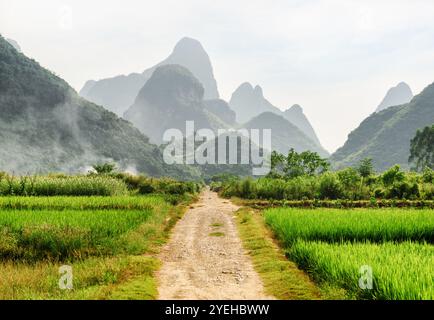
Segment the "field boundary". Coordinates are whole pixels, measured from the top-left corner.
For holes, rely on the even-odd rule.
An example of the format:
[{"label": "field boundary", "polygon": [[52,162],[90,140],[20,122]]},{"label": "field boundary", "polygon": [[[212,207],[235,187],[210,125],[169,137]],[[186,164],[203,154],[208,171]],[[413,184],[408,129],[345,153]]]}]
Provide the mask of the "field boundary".
[{"label": "field boundary", "polygon": [[272,200],[250,199],[243,199],[234,197],[230,199],[238,205],[249,207],[255,209],[263,209],[277,207],[300,208],[333,208],[337,209],[364,208],[378,209],[385,208],[404,208],[427,209],[434,209],[434,200],[359,200],[355,201],[347,200]]},{"label": "field boundary", "polygon": [[146,258],[148,262],[148,270],[142,274],[135,275],[113,286],[107,295],[108,299],[119,300],[155,300],[158,296],[158,282],[156,278],[157,273],[162,265],[161,261],[158,256],[162,247],[170,239],[171,231],[176,224],[183,216],[189,206],[190,206],[198,200],[197,196],[195,196],[190,199],[184,201],[170,208],[167,216],[164,222],[161,226],[161,234],[157,232],[158,236],[151,240],[151,245],[140,257]]},{"label": "field boundary", "polygon": [[262,279],[266,293],[275,297],[281,300],[317,300],[322,298],[320,290],[309,277],[305,272],[299,269],[294,262],[288,260],[285,256],[284,250],[276,244],[276,240],[272,237],[271,231],[266,227],[260,212],[247,208],[241,208],[236,213],[236,223],[243,246],[251,258],[256,271]]}]

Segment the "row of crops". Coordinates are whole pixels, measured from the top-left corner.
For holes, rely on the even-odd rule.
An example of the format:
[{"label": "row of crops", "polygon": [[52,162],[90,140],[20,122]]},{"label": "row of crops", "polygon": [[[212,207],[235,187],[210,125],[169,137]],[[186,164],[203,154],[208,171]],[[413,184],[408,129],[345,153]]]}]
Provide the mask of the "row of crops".
[{"label": "row of crops", "polygon": [[[102,299],[117,298],[128,299],[136,297],[134,289],[128,289],[128,281],[137,281],[142,286],[139,298],[155,298],[156,286],[153,278],[159,262],[153,255],[167,238],[170,228],[181,215],[186,204],[193,200],[195,195],[203,186],[199,183],[178,181],[166,178],[158,179],[120,173],[76,175],[53,174],[49,175],[17,176],[0,172],[0,299]],[[73,290],[62,290],[59,286],[59,267],[66,264],[73,270]]]},{"label": "row of crops", "polygon": [[15,176],[4,172],[0,172],[0,196],[89,196],[115,196],[133,194],[147,194],[156,193],[180,195],[199,192],[203,185],[201,183],[190,181],[179,181],[168,178],[157,179],[139,175],[132,175],[124,173],[102,174],[75,175],[55,174],[47,175]]},{"label": "row of crops", "polygon": [[[143,224],[159,215],[163,218],[171,206],[162,196],[142,196],[138,197],[117,197],[113,198],[93,197],[83,198],[85,197],[44,197],[12,198],[0,199],[0,258],[7,260],[33,262],[42,260],[57,261],[70,261],[90,256],[113,255],[119,253],[132,253],[128,237],[135,232]],[[134,245],[141,247],[136,241]],[[147,240],[143,238],[143,243]]]},{"label": "row of crops", "polygon": [[[354,209],[350,210],[324,209],[308,210],[310,209],[276,208],[265,210],[264,215],[266,221],[286,249],[288,257],[309,273],[318,283],[346,289],[349,297],[365,299],[434,299],[434,215],[432,210],[398,209]],[[361,271],[367,267],[372,273],[372,286],[367,288],[360,285],[360,280],[366,275]]]}]

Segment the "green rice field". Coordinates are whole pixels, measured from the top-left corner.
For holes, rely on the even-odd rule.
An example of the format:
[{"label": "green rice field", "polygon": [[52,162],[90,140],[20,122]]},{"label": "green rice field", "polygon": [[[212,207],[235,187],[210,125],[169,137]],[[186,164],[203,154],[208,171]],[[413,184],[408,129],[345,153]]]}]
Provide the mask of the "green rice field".
[{"label": "green rice field", "polygon": [[[350,210],[322,209],[314,210],[277,208],[264,211],[265,220],[287,251],[288,258],[296,262],[300,268],[306,270],[317,283],[345,289],[349,298],[368,299],[429,299],[434,299],[434,223],[434,210],[398,209],[356,209]],[[363,274],[360,269],[364,266],[369,266],[372,271],[372,288],[361,288],[358,283]]]}]

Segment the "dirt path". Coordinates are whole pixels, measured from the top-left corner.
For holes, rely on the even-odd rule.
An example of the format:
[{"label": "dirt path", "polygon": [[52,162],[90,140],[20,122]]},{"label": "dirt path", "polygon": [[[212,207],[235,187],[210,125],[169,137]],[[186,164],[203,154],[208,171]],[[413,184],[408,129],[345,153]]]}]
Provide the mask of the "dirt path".
[{"label": "dirt path", "polygon": [[160,256],[163,264],[158,276],[159,286],[159,299],[269,299],[273,298],[264,294],[262,283],[258,275],[254,270],[249,257],[242,247],[233,216],[238,207],[227,200],[219,198],[216,193],[206,190],[200,195],[200,200],[189,209],[174,228],[170,241],[163,249]]}]

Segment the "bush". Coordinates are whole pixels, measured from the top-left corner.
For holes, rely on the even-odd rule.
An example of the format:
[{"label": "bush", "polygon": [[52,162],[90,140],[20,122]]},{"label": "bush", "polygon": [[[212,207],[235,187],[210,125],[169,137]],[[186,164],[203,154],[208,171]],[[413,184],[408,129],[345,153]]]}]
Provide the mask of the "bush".
[{"label": "bush", "polygon": [[319,198],[324,199],[332,199],[330,200],[338,199],[342,198],[343,194],[343,191],[340,183],[338,179],[335,174],[331,173],[326,173],[321,176],[320,175],[319,192]]},{"label": "bush", "polygon": [[428,167],[426,167],[423,172],[422,174],[422,178],[423,182],[428,183],[434,183],[434,170]]},{"label": "bush", "polygon": [[400,171],[400,165],[396,165],[391,168],[383,173],[382,178],[383,183],[385,186],[389,186],[395,183],[396,182],[400,182],[404,180],[405,176],[404,172]]},{"label": "bush", "polygon": [[420,195],[418,185],[415,183],[411,183],[403,181],[404,182],[395,182],[388,190],[388,198],[401,199],[415,199],[419,197]]}]

